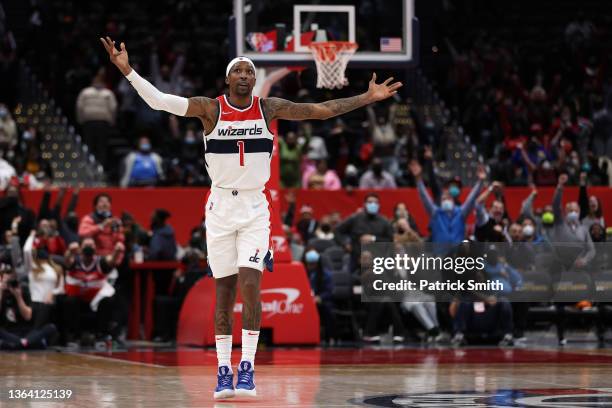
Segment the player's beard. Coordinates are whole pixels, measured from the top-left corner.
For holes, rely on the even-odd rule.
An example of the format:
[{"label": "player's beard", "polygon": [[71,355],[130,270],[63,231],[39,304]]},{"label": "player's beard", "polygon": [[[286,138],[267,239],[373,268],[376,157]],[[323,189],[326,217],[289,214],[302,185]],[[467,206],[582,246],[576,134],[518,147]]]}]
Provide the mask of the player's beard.
[{"label": "player's beard", "polygon": [[237,96],[242,96],[240,97],[246,96],[250,96],[252,92],[252,87],[247,85],[248,86],[241,86],[240,84],[236,84],[234,91]]}]

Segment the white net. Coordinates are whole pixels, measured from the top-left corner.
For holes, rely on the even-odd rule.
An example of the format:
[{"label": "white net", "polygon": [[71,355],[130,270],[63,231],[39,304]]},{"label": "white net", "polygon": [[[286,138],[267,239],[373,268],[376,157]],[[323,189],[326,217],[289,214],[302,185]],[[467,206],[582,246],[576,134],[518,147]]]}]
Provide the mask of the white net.
[{"label": "white net", "polygon": [[317,88],[339,89],[348,84],[348,80],[345,76],[345,70],[350,59],[354,54],[358,47],[357,43],[334,41],[326,42],[313,42],[308,45],[311,51],[315,60],[317,71]]}]

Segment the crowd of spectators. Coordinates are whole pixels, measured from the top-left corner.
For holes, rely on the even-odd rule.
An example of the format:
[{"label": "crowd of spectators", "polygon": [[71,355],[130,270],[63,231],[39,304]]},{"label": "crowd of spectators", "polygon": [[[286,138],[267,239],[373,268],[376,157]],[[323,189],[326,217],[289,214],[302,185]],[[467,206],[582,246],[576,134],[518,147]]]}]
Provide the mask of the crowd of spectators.
[{"label": "crowd of spectators", "polygon": [[[595,246],[610,239],[602,213],[601,203],[597,196],[588,194],[588,175],[583,171],[579,176],[580,192],[578,201],[561,206],[563,191],[569,180],[568,174],[563,173],[558,177],[552,202],[541,208],[533,208],[533,202],[538,193],[538,186],[532,185],[532,193],[524,200],[520,214],[513,220],[507,212],[503,183],[497,180],[489,182],[484,166],[477,172],[478,180],[464,201],[460,201],[460,179],[441,186],[434,176],[430,182],[433,198],[429,193],[423,180],[423,166],[415,160],[408,166],[417,182],[420,200],[428,215],[428,231],[419,230],[407,203],[397,203],[392,220],[380,215],[379,195],[372,193],[366,196],[362,208],[344,220],[335,213],[315,218],[311,207],[305,203],[299,210],[294,224],[295,197],[288,193],[289,216],[285,218],[285,229],[294,259],[302,259],[307,266],[321,315],[325,340],[338,336],[338,302],[345,301],[348,295],[341,290],[346,279],[365,288],[372,277],[372,255],[367,248],[371,243],[394,242],[397,253],[409,253],[425,243],[438,244],[432,248],[434,252],[476,256],[484,250],[488,257],[484,272],[468,275],[479,281],[494,280],[504,282],[503,289],[480,294],[474,299],[466,299],[460,296],[449,302],[439,302],[431,294],[431,301],[415,301],[408,296],[402,303],[384,302],[361,303],[361,297],[353,298],[353,313],[364,312],[362,324],[363,341],[380,342],[390,326],[393,341],[420,339],[429,342],[448,342],[457,346],[469,343],[494,342],[506,346],[514,345],[516,338],[524,342],[529,303],[515,303],[510,301],[511,292],[521,288],[524,279],[535,274],[557,277],[565,271],[583,273],[593,277],[612,267],[610,252],[605,246]],[[560,345],[565,344],[566,304],[552,304],[555,310],[552,320],[557,326]],[[597,333],[600,342],[604,341],[604,325],[599,323]],[[421,326],[410,325],[412,315]],[[548,255],[549,263],[535,261]],[[474,213],[474,223],[467,220]]]},{"label": "crowd of spectators", "polygon": [[[590,183],[596,185],[610,185],[612,146],[612,89],[610,79],[610,37],[609,22],[600,15],[580,13],[564,14],[561,6],[557,15],[549,15],[550,23],[535,29],[530,22],[539,18],[536,14],[514,16],[515,12],[495,3],[475,5],[469,2],[464,5],[451,5],[439,18],[448,24],[441,25],[437,41],[443,44],[439,57],[439,70],[432,69],[439,91],[490,166],[496,179],[508,185],[526,185],[530,184],[554,186],[560,173],[568,173],[570,184],[577,185],[579,173],[586,172]],[[556,23],[566,17],[565,25]]]},{"label": "crowd of spectators", "polygon": [[[301,207],[294,223],[295,203],[292,199],[284,224],[294,259],[304,261],[322,320],[324,340],[340,338],[341,305],[353,315],[365,311],[361,326],[364,341],[378,341],[390,324],[394,341],[402,341],[418,332],[428,342],[452,341],[455,345],[484,340],[509,345],[524,334],[526,309],[505,299],[533,267],[531,250],[555,253],[546,243],[561,241],[573,244],[576,250],[560,254],[558,261],[563,270],[592,272],[608,261],[593,244],[608,239],[600,199],[588,195],[587,185],[610,185],[612,146],[612,93],[609,87],[609,35],[607,25],[582,17],[568,24],[555,50],[524,48],[501,33],[483,30],[477,25],[461,34],[461,18],[444,43],[453,65],[441,75],[432,75],[457,121],[473,139],[486,161],[467,199],[460,201],[461,179],[438,180],[433,148],[440,145],[441,130],[429,110],[416,114],[416,104],[405,96],[325,122],[281,123],[278,132],[282,187],[331,190],[362,188],[375,190],[415,185],[430,221],[428,231],[419,230],[407,203],[397,203],[392,220],[381,215],[378,195],[368,194],[359,212],[343,220],[336,212],[316,219],[310,206]],[[108,63],[98,42],[81,40],[98,37],[101,32],[126,42],[136,69],[164,92],[214,97],[223,92],[222,73],[228,47],[212,41],[225,36],[229,3],[161,2],[142,9],[133,1],[122,2],[117,11],[104,4],[58,0],[33,7],[23,47],[18,47],[0,19],[0,69],[10,74],[19,49],[72,121],[78,125],[86,143],[120,186],[208,185],[202,156],[201,123],[150,110],[127,82]],[[74,194],[67,212],[60,214],[61,204],[50,205],[48,192],[37,213],[21,204],[19,188],[44,188],[52,179],[52,172],[40,153],[40,136],[35,127],[20,129],[11,115],[15,100],[9,96],[0,107],[0,188],[6,192],[0,200],[0,230],[3,247],[0,311],[0,348],[39,348],[55,341],[68,346],[120,340],[125,333],[131,281],[130,260],[181,260],[181,268],[157,275],[156,336],[161,339],[173,338],[179,303],[192,283],[204,275],[201,263],[206,254],[204,226],[196,226],[185,246],[177,245],[167,210],[154,211],[149,228],[138,225],[131,214],[113,212],[111,197],[102,193],[93,201],[91,213],[79,219],[75,212],[78,193]],[[471,251],[461,242],[507,243],[507,251],[491,250],[484,277],[506,279],[505,290],[475,301],[383,303],[360,304],[346,288],[367,280],[373,256],[359,248],[374,242],[395,242],[399,248],[422,242],[457,244],[460,251]],[[291,74],[270,92],[300,102],[327,99],[329,95],[310,86],[313,73]],[[503,186],[532,185],[519,217],[511,220],[506,210]],[[554,200],[543,208],[532,208],[539,186],[556,186]],[[580,199],[561,208],[564,186],[580,185]],[[365,73],[354,73],[350,88],[333,94],[337,97],[367,86]],[[112,139],[124,139],[133,149],[120,154],[109,146]],[[48,54],[50,31],[61,33],[54,56]],[[563,307],[558,307],[559,342],[565,343]],[[415,332],[410,324],[411,315],[422,325]],[[473,226],[466,220],[475,213]]]},{"label": "crowd of spectators", "polygon": [[[612,267],[609,251],[594,244],[606,241],[611,231],[607,231],[600,199],[588,193],[588,175],[584,172],[579,175],[580,191],[579,200],[561,207],[563,191],[569,180],[567,173],[559,175],[553,201],[541,208],[534,208],[534,200],[538,192],[536,185],[524,201],[519,215],[512,220],[506,210],[503,182],[489,180],[484,166],[477,171],[478,180],[463,202],[460,198],[461,179],[442,184],[434,177],[425,182],[423,176],[429,165],[413,160],[408,166],[417,184],[421,204],[397,202],[391,220],[380,214],[380,197],[374,192],[365,197],[362,207],[344,220],[337,211],[317,218],[307,202],[297,211],[293,192],[287,194],[288,208],[283,220],[293,259],[304,262],[321,317],[323,340],[332,342],[336,339],[380,341],[390,324],[394,341],[419,340],[430,342],[452,342],[455,346],[476,341],[499,342],[507,346],[525,335],[527,310],[525,304],[511,303],[507,298],[535,268],[535,255],[549,254],[556,259],[555,270],[584,272],[590,274]],[[204,223],[192,229],[188,243],[177,243],[171,223],[171,214],[162,208],[153,212],[149,227],[140,226],[129,213],[113,208],[112,197],[105,193],[98,194],[92,202],[91,212],[79,218],[75,212],[79,191],[74,190],[66,209],[62,212],[65,191],[60,191],[54,204],[49,188],[45,191],[38,211],[25,207],[21,201],[19,180],[13,177],[0,201],[0,231],[2,238],[3,300],[0,327],[5,331],[0,346],[11,349],[41,347],[54,342],[71,347],[93,345],[105,348],[110,342],[124,339],[133,280],[130,262],[180,260],[180,268],[156,273],[155,338],[162,340],[173,339],[182,300],[191,286],[205,275],[206,244]],[[418,301],[362,303],[353,293],[354,287],[368,285],[372,269],[372,254],[366,248],[370,243],[394,243],[397,251],[407,251],[422,243],[444,244],[464,255],[472,253],[469,243],[505,243],[502,247],[489,248],[487,266],[478,279],[497,279],[505,282],[503,290],[486,293],[476,300],[459,298],[450,302]],[[415,205],[422,205],[428,215],[428,231],[418,229],[413,212]],[[558,307],[559,342],[565,343],[564,308]],[[343,331],[342,319],[352,315],[353,327],[349,333]],[[555,248],[556,241],[565,243],[561,250]],[[597,333],[603,339],[603,328]]]},{"label": "crowd of spectators", "polygon": [[73,191],[65,212],[61,211],[66,193],[63,189],[58,194],[55,204],[51,204],[51,190],[45,189],[39,210],[35,211],[22,206],[19,183],[11,183],[0,200],[0,230],[2,237],[0,248],[0,267],[2,275],[0,294],[0,349],[24,349],[43,348],[55,343],[67,347],[92,346],[105,348],[122,343],[125,339],[129,303],[131,299],[133,277],[129,262],[181,260],[176,269],[161,271],[155,275],[157,292],[156,305],[155,338],[162,340],[172,339],[175,333],[180,305],[189,288],[204,275],[203,254],[193,239],[184,247],[178,247],[173,228],[166,222],[172,215],[162,208],[152,212],[150,225],[146,228],[137,224],[129,213],[123,212],[119,215],[113,212],[111,196],[103,193],[97,195],[92,203],[92,211],[79,219],[75,212],[79,194],[78,190]]},{"label": "crowd of spectators", "polygon": [[[94,41],[80,41],[79,38],[98,38],[101,31],[126,43],[135,68],[161,90],[186,96],[201,95],[214,97],[224,92],[223,63],[228,57],[228,47],[213,39],[226,37],[225,19],[231,12],[230,4],[214,3],[203,6],[190,0],[141,8],[135,1],[121,2],[119,11],[105,4],[75,4],[64,0],[56,0],[43,5],[33,1],[20,48],[8,30],[4,30],[4,58],[11,61],[21,55],[31,64],[42,82],[78,129],[98,161],[104,165],[111,183],[123,186],[178,185],[207,185],[209,181],[202,157],[201,123],[150,110],[125,79],[107,62],[102,48]],[[609,91],[609,30],[604,22],[581,14],[534,46],[527,35],[515,40],[499,6],[480,4],[471,11],[449,3],[440,15],[444,22],[436,32],[440,45],[438,55],[448,57],[439,72],[426,70],[457,121],[477,145],[495,179],[507,185],[554,185],[560,172],[569,174],[569,184],[578,185],[578,174],[585,171],[592,185],[609,185],[612,168],[609,162],[612,152],[612,95]],[[436,158],[441,158],[441,124],[433,116],[431,105],[420,109],[405,95],[383,105],[360,110],[333,121],[300,124],[280,123],[279,152],[283,187],[320,189],[359,188],[382,189],[417,185],[408,168],[409,161],[422,155],[427,146],[434,146]],[[4,157],[17,173],[52,177],[34,142],[26,146],[37,129],[9,129],[13,101],[9,100],[5,116],[0,106],[0,150],[28,149],[20,154],[5,152]],[[300,102],[327,99],[330,95],[313,87],[314,72],[308,70],[286,76],[270,93]],[[333,94],[337,98],[366,87],[369,72],[351,71],[351,87]],[[58,54],[42,62],[50,40],[46,32],[61,32]],[[13,170],[0,161],[0,178]],[[15,156],[28,163],[14,163]],[[462,12],[470,18],[460,18]]]}]

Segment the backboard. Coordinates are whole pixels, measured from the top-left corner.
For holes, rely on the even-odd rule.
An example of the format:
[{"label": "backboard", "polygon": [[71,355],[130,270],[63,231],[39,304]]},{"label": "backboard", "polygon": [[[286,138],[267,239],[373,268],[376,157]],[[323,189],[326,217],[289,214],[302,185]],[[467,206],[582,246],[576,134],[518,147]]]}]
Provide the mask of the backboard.
[{"label": "backboard", "polygon": [[258,66],[308,66],[314,62],[308,44],[313,41],[347,41],[356,42],[359,48],[350,61],[349,67],[407,67],[417,64],[418,23],[414,15],[414,0],[234,0],[234,15],[230,26],[231,34],[232,50],[235,54],[250,57]]}]

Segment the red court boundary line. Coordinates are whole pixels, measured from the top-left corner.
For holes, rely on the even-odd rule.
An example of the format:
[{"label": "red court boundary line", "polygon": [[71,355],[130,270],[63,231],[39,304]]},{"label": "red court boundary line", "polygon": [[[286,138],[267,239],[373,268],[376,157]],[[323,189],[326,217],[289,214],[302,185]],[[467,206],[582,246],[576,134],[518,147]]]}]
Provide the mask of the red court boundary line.
[{"label": "red court boundary line", "polygon": [[[357,365],[407,364],[411,365],[430,364],[450,365],[455,364],[612,364],[612,355],[590,354],[557,350],[526,349],[476,348],[452,349],[405,349],[395,350],[362,348],[364,349],[281,349],[258,351],[257,356],[257,364],[264,365],[291,366]],[[91,353],[98,356],[119,360],[171,367],[202,366],[215,366],[217,363],[215,350],[187,349],[179,349],[175,351],[165,351],[144,349],[110,353]],[[239,347],[233,353],[234,359],[239,358]]]}]

